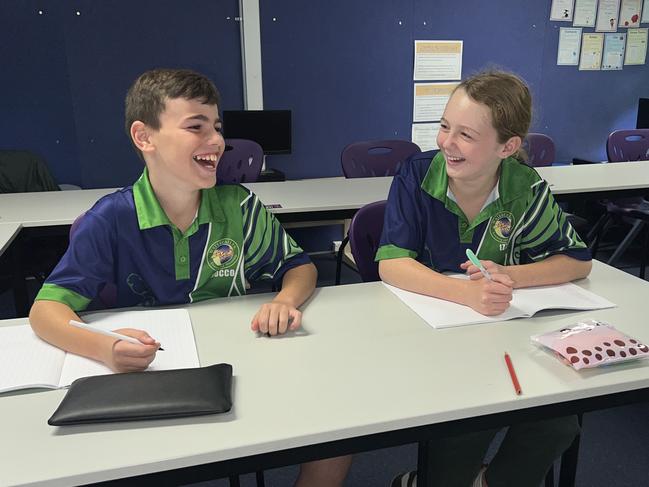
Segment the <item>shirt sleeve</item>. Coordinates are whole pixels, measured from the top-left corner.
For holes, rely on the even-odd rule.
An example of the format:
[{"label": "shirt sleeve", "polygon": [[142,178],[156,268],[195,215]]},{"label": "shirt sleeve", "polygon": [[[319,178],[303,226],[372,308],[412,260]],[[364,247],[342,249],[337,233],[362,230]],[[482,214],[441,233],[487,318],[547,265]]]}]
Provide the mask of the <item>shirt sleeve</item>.
[{"label": "shirt sleeve", "polygon": [[519,239],[519,246],[520,255],[518,260],[522,264],[538,262],[552,255],[563,254],[579,260],[586,261],[591,260],[591,256],[587,247],[568,220],[566,215],[553,197],[548,184],[542,180],[534,187],[532,201],[526,212]]},{"label": "shirt sleeve", "polygon": [[421,226],[423,210],[420,202],[421,194],[420,183],[412,171],[412,164],[405,162],[401,167],[399,171],[394,177],[390,189],[385,212],[384,221],[380,244],[376,256],[375,261],[404,257],[417,258],[423,246],[423,232]]},{"label": "shirt sleeve", "polygon": [[308,256],[286,232],[276,218],[270,213],[266,209],[259,199],[253,192],[242,203],[243,220],[244,273],[247,280],[251,281],[269,279],[276,281],[281,280],[285,272],[292,268],[311,262]]},{"label": "shirt sleeve", "polygon": [[113,241],[110,230],[111,225],[104,217],[90,210],[82,218],[77,227],[66,252],[48,278],[37,295],[35,300],[51,300],[60,302],[67,305],[75,311],[80,311],[86,308],[107,282],[113,282]]}]

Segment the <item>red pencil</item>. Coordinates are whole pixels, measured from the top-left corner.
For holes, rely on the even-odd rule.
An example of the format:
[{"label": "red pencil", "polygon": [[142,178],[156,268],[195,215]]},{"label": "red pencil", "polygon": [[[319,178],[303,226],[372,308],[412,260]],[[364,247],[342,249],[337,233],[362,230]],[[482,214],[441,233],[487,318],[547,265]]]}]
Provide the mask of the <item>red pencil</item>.
[{"label": "red pencil", "polygon": [[521,387],[516,374],[513,364],[509,355],[506,351],[504,355],[505,360],[510,377],[516,393],[517,395],[521,395],[522,392]]}]

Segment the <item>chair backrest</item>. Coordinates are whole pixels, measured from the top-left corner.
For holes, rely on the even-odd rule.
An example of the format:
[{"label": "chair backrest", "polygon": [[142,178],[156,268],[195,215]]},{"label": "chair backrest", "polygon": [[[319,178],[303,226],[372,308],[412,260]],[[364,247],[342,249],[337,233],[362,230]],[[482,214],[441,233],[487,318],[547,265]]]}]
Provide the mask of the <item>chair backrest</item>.
[{"label": "chair backrest", "polygon": [[418,145],[410,141],[402,140],[375,140],[351,143],[344,148],[341,155],[342,170],[346,178],[352,178],[386,176],[394,175],[402,162],[412,155],[421,151]]},{"label": "chair backrest", "polygon": [[386,200],[368,204],[359,209],[352,219],[349,231],[349,238],[352,254],[357,267],[363,281],[367,282],[380,280],[378,269],[378,264],[374,259],[379,246],[383,226]]},{"label": "chair backrest", "polygon": [[523,142],[523,148],[527,153],[528,157],[527,164],[533,167],[550,166],[555,160],[555,145],[552,138],[544,134],[538,133],[528,133]]},{"label": "chair backrest", "polygon": [[44,159],[38,155],[29,151],[23,150],[2,150],[0,153],[0,193],[38,192],[43,191],[56,191],[60,190],[49,170]]},{"label": "chair backrest", "polygon": [[255,182],[259,177],[263,161],[263,149],[257,142],[245,139],[225,139],[225,150],[217,166],[217,184],[232,184],[250,182]]},{"label": "chair backrest", "polygon": [[628,130],[618,130],[613,132],[608,136],[607,143],[607,156],[609,162],[621,162],[628,161],[649,160],[649,129],[630,129]]},{"label": "chair backrest", "polygon": [[[115,307],[117,303],[117,289],[113,284],[107,283],[100,291],[98,296],[92,301],[88,307],[88,310],[95,310]],[[70,242],[73,238],[76,233],[80,223],[86,214],[84,212],[75,219],[70,228],[69,235]]]}]

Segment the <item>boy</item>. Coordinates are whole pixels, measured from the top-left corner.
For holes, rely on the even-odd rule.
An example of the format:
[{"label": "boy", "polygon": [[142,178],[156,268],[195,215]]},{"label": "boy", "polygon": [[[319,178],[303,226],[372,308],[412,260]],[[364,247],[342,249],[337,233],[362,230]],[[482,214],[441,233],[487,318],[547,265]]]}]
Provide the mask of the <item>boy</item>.
[{"label": "boy", "polygon": [[[217,297],[245,294],[246,280],[273,279],[282,283],[282,289],[271,302],[264,304],[252,319],[251,330],[276,335],[301,326],[301,312],[297,309],[314,291],[317,271],[305,254],[266,210],[256,196],[241,186],[215,186],[217,165],[225,146],[218,113],[219,95],[212,82],[200,74],[186,70],[158,69],[141,74],[126,96],[126,131],[146,166],[142,175],[134,185],[102,198],[85,214],[66,253],[39,292],[30,313],[31,326],[41,338],[67,351],[101,361],[117,372],[144,370],[152,362],[159,344],[142,330],[122,329],[117,332],[137,338],[142,344],[133,344],[76,328],[68,325],[107,285],[116,287],[117,307],[181,304]],[[342,483],[349,461],[330,459],[304,465],[297,485],[337,485]]]}]

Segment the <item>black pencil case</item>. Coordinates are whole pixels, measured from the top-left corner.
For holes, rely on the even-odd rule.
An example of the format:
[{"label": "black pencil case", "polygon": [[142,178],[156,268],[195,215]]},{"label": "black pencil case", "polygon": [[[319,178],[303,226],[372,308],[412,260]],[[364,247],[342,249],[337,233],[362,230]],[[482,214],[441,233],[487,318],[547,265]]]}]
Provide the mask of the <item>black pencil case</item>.
[{"label": "black pencil case", "polygon": [[213,414],[226,412],[231,409],[232,365],[223,363],[205,367],[157,371],[124,373],[82,378],[74,381],[57,409],[49,419],[47,424],[55,426],[123,421],[130,421],[175,418]]}]

